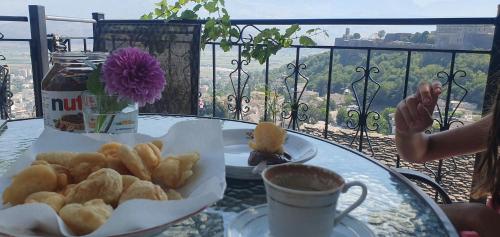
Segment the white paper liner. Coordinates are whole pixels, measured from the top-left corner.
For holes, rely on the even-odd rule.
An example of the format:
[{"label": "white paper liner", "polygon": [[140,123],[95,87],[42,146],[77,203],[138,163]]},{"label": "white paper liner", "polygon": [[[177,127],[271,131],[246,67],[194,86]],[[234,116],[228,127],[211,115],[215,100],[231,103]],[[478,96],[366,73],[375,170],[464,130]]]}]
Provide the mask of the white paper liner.
[{"label": "white paper liner", "polygon": [[[10,184],[12,176],[31,164],[38,152],[67,151],[83,152],[96,151],[103,144],[109,141],[115,141],[131,145],[156,139],[164,141],[163,157],[170,154],[177,154],[196,151],[200,153],[201,159],[194,168],[194,174],[185,186],[178,190],[186,199],[167,201],[158,201],[139,199],[127,201],[119,206],[105,224],[95,231],[87,236],[102,236],[122,234],[159,226],[190,215],[222,199],[226,185],[221,122],[217,120],[199,119],[197,120],[185,121],[174,124],[164,136],[156,138],[141,134],[122,134],[118,135],[98,134],[77,134],[57,131],[52,129],[45,129],[37,140],[11,167],[0,179],[0,193]],[[14,236],[39,234],[71,236],[71,232],[64,223],[50,207],[44,204],[27,204],[8,207],[0,205],[0,233],[9,234]]]}]

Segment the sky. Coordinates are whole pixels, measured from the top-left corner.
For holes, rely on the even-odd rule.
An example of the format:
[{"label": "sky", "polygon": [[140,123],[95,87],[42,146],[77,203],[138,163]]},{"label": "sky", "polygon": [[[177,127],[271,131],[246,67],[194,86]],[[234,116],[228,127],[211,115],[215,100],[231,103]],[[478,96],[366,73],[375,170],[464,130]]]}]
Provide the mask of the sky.
[{"label": "sky", "polygon": [[[232,19],[267,19],[290,18],[408,18],[431,17],[495,17],[500,0],[226,0],[226,7],[230,14]],[[107,19],[137,19],[143,14],[151,11],[158,0],[27,0],[1,0],[0,15],[27,15],[28,4],[45,5],[46,15],[68,16],[90,18],[92,12],[103,12]],[[373,27],[367,26],[351,26],[351,32],[359,32],[365,37],[383,28],[388,32],[413,32],[434,29],[429,26],[377,26]],[[65,31],[60,34],[87,35],[91,30],[90,24],[80,24],[70,23],[72,27],[68,27],[67,23],[56,23],[52,22],[48,24],[49,32]],[[25,23],[17,23],[18,27],[1,27],[7,23],[0,23],[0,32],[13,37],[22,34],[22,30],[26,28]],[[344,32],[346,25],[328,28],[331,34],[338,36]]]}]

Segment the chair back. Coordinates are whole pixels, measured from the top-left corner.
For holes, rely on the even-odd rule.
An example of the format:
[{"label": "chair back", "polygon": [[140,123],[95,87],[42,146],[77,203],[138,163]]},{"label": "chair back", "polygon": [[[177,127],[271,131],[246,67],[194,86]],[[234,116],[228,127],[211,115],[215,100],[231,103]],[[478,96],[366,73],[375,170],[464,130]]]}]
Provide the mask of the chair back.
[{"label": "chair back", "polygon": [[179,114],[196,115],[198,110],[198,93],[200,54],[200,24],[173,23],[157,20],[99,20],[94,29],[94,51],[99,51],[110,52],[116,49],[126,47],[135,47],[143,49],[156,57],[165,71],[166,83],[166,87],[160,100],[153,104],[144,106],[140,109],[140,113]]}]

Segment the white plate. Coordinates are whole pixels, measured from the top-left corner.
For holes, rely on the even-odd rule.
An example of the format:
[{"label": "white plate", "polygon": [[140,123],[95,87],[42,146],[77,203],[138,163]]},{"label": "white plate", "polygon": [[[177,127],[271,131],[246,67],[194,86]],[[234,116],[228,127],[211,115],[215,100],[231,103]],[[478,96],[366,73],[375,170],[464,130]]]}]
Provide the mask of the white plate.
[{"label": "white plate", "polygon": [[[227,231],[227,237],[268,237],[269,236],[267,213],[267,204],[261,205],[249,208],[237,215],[233,221],[229,225]],[[339,237],[375,237],[375,234],[365,224],[351,216],[347,215],[334,227],[332,236]]]},{"label": "white plate", "polygon": [[[252,129],[227,129],[223,131],[223,136],[226,171],[226,177],[238,179],[253,180],[260,180],[261,178],[260,174],[254,174],[252,171],[254,166],[248,166],[248,158],[251,150],[247,143],[252,139],[247,135],[254,130]],[[313,158],[317,152],[317,148],[311,143],[298,135],[291,133],[287,133],[287,138],[284,145],[284,151],[291,156],[291,163],[303,163]]]}]

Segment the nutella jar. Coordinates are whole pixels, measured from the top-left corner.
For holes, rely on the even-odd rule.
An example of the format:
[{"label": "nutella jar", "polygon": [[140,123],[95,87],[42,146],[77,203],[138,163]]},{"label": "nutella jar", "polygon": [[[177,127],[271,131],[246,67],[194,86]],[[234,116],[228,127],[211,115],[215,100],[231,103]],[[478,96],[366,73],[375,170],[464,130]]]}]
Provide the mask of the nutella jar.
[{"label": "nutella jar", "polygon": [[53,67],[49,71],[42,81],[42,103],[44,122],[45,127],[50,127],[64,131],[81,132],[85,132],[82,110],[83,101],[82,100],[82,93],[87,90],[86,83],[89,73],[93,71],[93,68],[86,64],[85,60],[97,64],[102,63],[106,60],[107,53],[99,52],[57,52],[52,54]]}]

